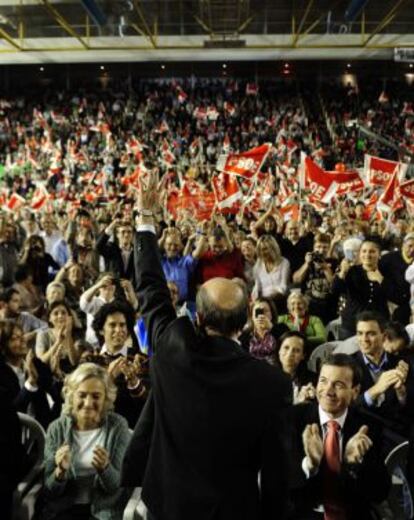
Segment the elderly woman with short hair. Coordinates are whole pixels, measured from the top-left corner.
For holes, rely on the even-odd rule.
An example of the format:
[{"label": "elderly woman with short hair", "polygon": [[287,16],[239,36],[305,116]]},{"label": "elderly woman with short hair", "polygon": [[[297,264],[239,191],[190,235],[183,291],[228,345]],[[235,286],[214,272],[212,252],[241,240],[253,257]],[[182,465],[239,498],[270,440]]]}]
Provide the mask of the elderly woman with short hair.
[{"label": "elderly woman with short hair", "polygon": [[45,503],[41,516],[42,520],[90,520],[91,518],[99,520],[121,520],[128,496],[125,489],[120,488],[120,468],[130,436],[126,419],[112,412],[116,394],[116,388],[105,369],[92,363],[86,363],[81,365],[65,379],[63,390],[64,402],[62,415],[50,425],[47,433],[45,451]]},{"label": "elderly woman with short hair", "polygon": [[287,303],[288,313],[279,317],[278,321],[287,325],[290,330],[295,330],[301,332],[306,338],[308,345],[313,349],[327,340],[327,333],[322,321],[319,317],[309,314],[309,301],[306,296],[297,291],[292,291],[287,298]]}]

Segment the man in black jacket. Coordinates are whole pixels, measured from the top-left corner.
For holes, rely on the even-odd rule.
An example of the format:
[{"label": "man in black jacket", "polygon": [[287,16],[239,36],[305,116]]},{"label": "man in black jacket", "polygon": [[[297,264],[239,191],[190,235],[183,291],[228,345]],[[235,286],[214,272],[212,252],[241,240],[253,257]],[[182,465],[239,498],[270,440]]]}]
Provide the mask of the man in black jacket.
[{"label": "man in black jacket", "polygon": [[135,285],[134,256],[133,243],[134,231],[131,223],[115,218],[114,220],[97,239],[96,248],[99,254],[104,258],[106,270],[114,274],[115,278],[126,279],[130,281]]},{"label": "man in black jacket", "polygon": [[[152,363],[152,398],[141,417],[124,461],[123,478],[124,485],[135,485],[140,472],[144,472],[142,497],[155,520],[253,520],[258,519],[271,520],[284,518],[287,493],[286,430],[285,421],[291,399],[291,385],[280,370],[250,357],[238,344],[237,338],[247,318],[247,301],[243,290],[238,284],[226,279],[211,279],[203,285],[197,296],[198,331],[186,317],[177,320],[161,266],[152,213],[155,201],[156,180],[151,176],[147,191],[140,190],[138,200],[140,219],[135,249],[138,299],[154,352]],[[145,468],[136,466],[149,439],[140,435],[144,429],[150,435],[149,452]]]},{"label": "man in black jacket", "polygon": [[339,520],[371,520],[370,508],[374,503],[383,501],[387,496],[390,485],[390,479],[381,456],[379,438],[374,427],[368,422],[366,417],[351,406],[359,392],[361,372],[352,358],[344,354],[336,354],[327,359],[322,366],[316,390],[318,404],[308,404],[294,406],[295,440],[292,456],[294,467],[292,474],[292,506],[295,510],[291,515],[292,520],[334,519]]},{"label": "man in black jacket", "polygon": [[352,356],[362,371],[361,394],[358,399],[359,404],[374,417],[378,419],[382,425],[393,431],[406,436],[413,395],[413,383],[407,362],[392,354],[386,352],[383,345],[384,339],[384,322],[382,316],[369,310],[359,314],[356,319],[357,337],[359,351]]},{"label": "man in black jacket", "polygon": [[0,387],[0,414],[2,422],[2,426],[0,429],[0,504],[1,518],[5,520],[11,520],[13,511],[12,510],[13,493],[23,475],[26,464],[25,456],[21,440],[21,426],[16,412],[12,405],[10,396],[4,389]]}]

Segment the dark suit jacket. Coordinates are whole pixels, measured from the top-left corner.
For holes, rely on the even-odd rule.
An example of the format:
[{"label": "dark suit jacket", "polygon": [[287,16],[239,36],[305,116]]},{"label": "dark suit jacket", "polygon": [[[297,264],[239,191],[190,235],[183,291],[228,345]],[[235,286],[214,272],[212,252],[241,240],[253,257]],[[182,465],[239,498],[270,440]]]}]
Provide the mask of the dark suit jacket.
[{"label": "dark suit jacket", "polygon": [[34,417],[46,429],[52,418],[51,411],[49,406],[44,388],[51,386],[51,375],[48,367],[35,357],[34,362],[39,375],[39,380],[38,384],[39,388],[36,392],[31,392],[24,387],[20,388],[18,379],[12,368],[5,362],[3,358],[0,358],[0,387],[6,392],[13,403],[14,407],[20,412],[26,413],[30,403],[33,407]]},{"label": "dark suit jacket", "polygon": [[98,237],[96,244],[96,248],[99,254],[104,258],[106,269],[111,272],[117,277],[130,280],[135,287],[134,249],[132,251],[126,269],[125,269],[121,251],[117,243],[108,241],[111,237],[104,232]]},{"label": "dark suit jacket", "polygon": [[0,387],[0,415],[1,419],[0,438],[0,505],[1,517],[5,520],[10,520],[12,517],[12,497],[14,490],[24,473],[25,465],[25,456],[21,440],[21,428],[19,420],[9,395],[4,389]]},{"label": "dark suit jacket", "polygon": [[[405,406],[401,405],[393,388],[388,389],[385,393],[385,398],[383,403],[378,407],[368,407],[363,396],[364,392],[374,385],[375,383],[369,370],[365,363],[361,352],[356,352],[352,356],[362,370],[363,375],[360,395],[357,403],[373,416],[378,418],[382,424],[393,430],[397,431],[404,435],[408,429],[409,416],[406,412],[410,412],[412,401],[412,374],[410,371],[407,381],[407,400]],[[395,368],[400,359],[392,354],[387,354],[388,361],[384,366],[384,371]]]},{"label": "dark suit jacket", "polygon": [[[176,318],[161,266],[156,237],[147,231],[137,234],[136,247],[136,271],[139,304],[155,351],[151,369],[153,395],[137,426],[138,433],[134,438],[124,460],[123,483],[133,483],[134,474],[144,473],[142,498],[157,520],[227,520],[231,518],[250,520],[284,518],[287,486],[285,421],[291,398],[291,383],[278,369],[251,357],[235,342],[227,338],[206,336],[198,333],[188,318]],[[133,460],[133,453],[141,455],[148,444],[148,431],[151,436],[148,458],[145,469],[136,465],[140,458]],[[258,486],[258,472],[261,471],[261,490]]]},{"label": "dark suit jacket", "polygon": [[[370,423],[368,418],[353,408],[349,408],[344,425],[343,433],[342,454],[348,441],[363,425],[367,425],[369,429],[368,434],[374,444],[364,457],[362,464],[351,467],[343,463],[341,468],[340,481],[341,493],[344,499],[348,520],[371,520],[370,509],[373,502],[381,502],[387,497],[391,482],[384,463],[380,455],[380,438],[377,429]],[[305,518],[314,508],[323,503],[322,471],[318,471],[315,475],[307,479],[302,469],[302,462],[305,455],[303,447],[302,435],[306,425],[315,423],[320,424],[317,403],[296,405],[293,411],[293,420],[295,427],[293,454],[292,488],[291,497],[295,512],[291,514],[291,518]]]}]

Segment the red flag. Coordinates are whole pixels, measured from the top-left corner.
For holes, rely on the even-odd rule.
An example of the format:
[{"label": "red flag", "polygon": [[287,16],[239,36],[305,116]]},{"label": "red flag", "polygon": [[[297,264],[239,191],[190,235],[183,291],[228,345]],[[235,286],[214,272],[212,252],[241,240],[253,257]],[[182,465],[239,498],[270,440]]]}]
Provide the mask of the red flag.
[{"label": "red flag", "polygon": [[403,206],[402,202],[399,196],[399,188],[398,169],[396,168],[394,173],[390,179],[384,191],[381,195],[379,199],[378,204],[379,208],[384,207],[388,210],[395,211]]},{"label": "red flag", "polygon": [[168,164],[166,165],[170,165],[175,162],[175,157],[171,150],[167,140],[164,138],[162,143],[162,147],[161,154],[163,161]]},{"label": "red flag", "polygon": [[218,170],[231,175],[236,175],[250,179],[256,176],[265,160],[271,148],[271,144],[267,143],[240,154],[233,153],[222,155],[219,158],[216,167]]},{"label": "red flag", "polygon": [[342,194],[349,192],[350,188],[359,189],[363,189],[364,185],[357,171],[339,172],[332,172],[324,170],[319,166],[309,157],[304,157],[302,166],[304,178],[303,187],[310,189],[311,195],[313,199],[324,203],[329,203],[332,198],[339,192]]},{"label": "red flag", "polygon": [[364,171],[365,177],[368,183],[374,186],[387,186],[387,185],[392,177],[397,166],[398,166],[400,171],[399,173],[400,181],[405,174],[407,167],[405,164],[365,154]]},{"label": "red flag", "polygon": [[227,133],[226,134],[223,141],[222,150],[224,153],[228,153],[230,150],[230,139]]},{"label": "red flag", "polygon": [[239,185],[235,176],[224,174],[226,173],[221,173],[213,176],[211,181],[216,199],[217,203],[217,207],[220,209],[229,208],[233,208],[237,213],[237,208],[234,208],[235,203],[242,198],[242,193],[240,189]]},{"label": "red flag", "polygon": [[254,96],[258,95],[259,89],[258,85],[254,83],[247,83],[246,86],[246,95],[254,95]]},{"label": "red flag", "polygon": [[36,211],[40,210],[46,203],[49,197],[49,194],[45,186],[43,184],[39,186],[38,186],[33,194],[33,196],[31,202],[31,208]]},{"label": "red flag", "polygon": [[409,201],[414,202],[414,179],[412,179],[401,184],[399,188],[399,191],[402,196],[406,199],[411,200]]},{"label": "red flag", "polygon": [[26,202],[26,201],[23,197],[16,193],[13,193],[10,197],[7,203],[7,208],[12,211],[16,211],[20,209]]},{"label": "red flag", "polygon": [[219,112],[217,110],[215,106],[208,106],[206,114],[207,114],[207,118],[212,121],[216,121],[217,120],[219,116]]},{"label": "red flag", "polygon": [[176,88],[177,96],[179,103],[184,103],[188,97],[188,96],[180,86],[177,86]]},{"label": "red flag", "polygon": [[198,220],[205,220],[210,218],[215,205],[215,197],[213,192],[209,192],[203,189],[196,181],[187,179],[184,183],[177,200],[177,209],[185,209],[193,213]]},{"label": "red flag", "polygon": [[232,116],[234,115],[236,111],[235,106],[231,103],[227,101],[225,101],[223,105],[224,111],[228,113],[228,115]]},{"label": "red flag", "polygon": [[193,116],[194,118],[202,120],[206,120],[207,118],[207,111],[205,108],[201,107],[196,107],[193,112]]},{"label": "red flag", "polygon": [[198,137],[196,137],[192,142],[189,147],[190,154],[193,156],[195,156],[200,150],[200,144],[201,146],[200,138]]}]

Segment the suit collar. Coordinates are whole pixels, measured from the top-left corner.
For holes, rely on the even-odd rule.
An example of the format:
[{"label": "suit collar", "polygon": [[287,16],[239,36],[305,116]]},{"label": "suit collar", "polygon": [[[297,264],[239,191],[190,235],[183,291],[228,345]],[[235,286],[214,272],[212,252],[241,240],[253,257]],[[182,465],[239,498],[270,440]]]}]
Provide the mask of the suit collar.
[{"label": "suit collar", "polygon": [[223,336],[210,336],[200,332],[202,349],[207,353],[211,352],[214,356],[216,358],[221,361],[226,360],[233,360],[239,358],[249,358],[251,357],[241,346],[238,342]]}]

